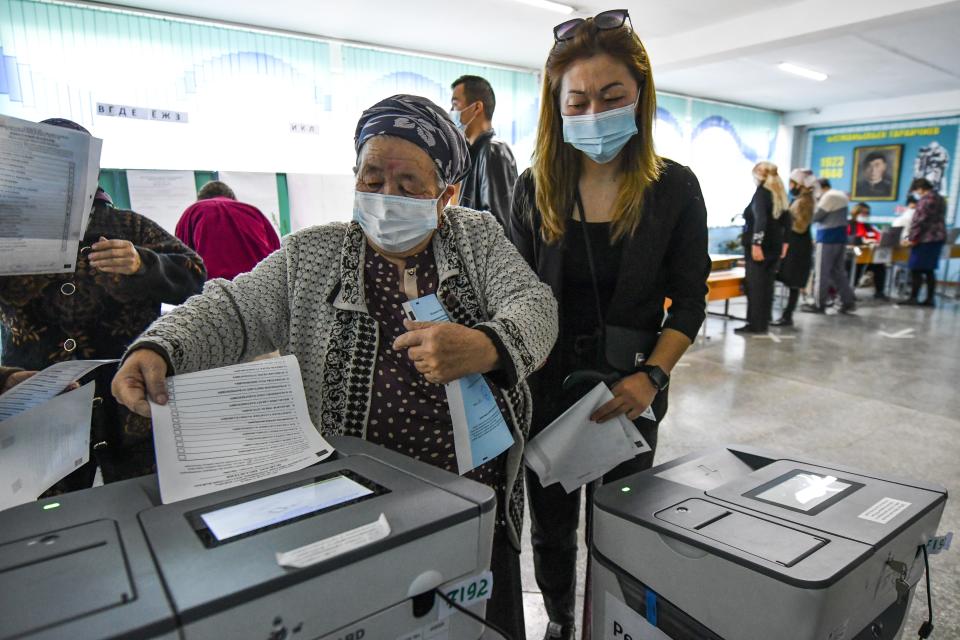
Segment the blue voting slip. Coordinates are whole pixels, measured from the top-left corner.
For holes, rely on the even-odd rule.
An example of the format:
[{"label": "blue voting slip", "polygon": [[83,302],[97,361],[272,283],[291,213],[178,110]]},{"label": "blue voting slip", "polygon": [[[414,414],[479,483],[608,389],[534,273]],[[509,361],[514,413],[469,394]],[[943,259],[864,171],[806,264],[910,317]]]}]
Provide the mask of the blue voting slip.
[{"label": "blue voting slip", "polygon": [[[505,421],[490,387],[481,374],[472,374],[445,385],[453,424],[455,447],[460,475],[496,457],[513,445],[514,439]],[[450,320],[435,293],[424,297],[408,302],[406,306],[413,318],[419,321],[445,322]]]}]

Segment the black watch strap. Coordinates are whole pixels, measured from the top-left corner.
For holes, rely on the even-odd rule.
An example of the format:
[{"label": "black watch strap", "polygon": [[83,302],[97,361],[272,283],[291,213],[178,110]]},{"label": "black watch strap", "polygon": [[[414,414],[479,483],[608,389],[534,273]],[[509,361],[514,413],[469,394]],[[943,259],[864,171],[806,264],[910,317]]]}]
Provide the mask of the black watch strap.
[{"label": "black watch strap", "polygon": [[654,365],[645,365],[640,368],[645,372],[653,384],[659,391],[663,391],[669,386],[670,378],[666,372],[658,366]]}]

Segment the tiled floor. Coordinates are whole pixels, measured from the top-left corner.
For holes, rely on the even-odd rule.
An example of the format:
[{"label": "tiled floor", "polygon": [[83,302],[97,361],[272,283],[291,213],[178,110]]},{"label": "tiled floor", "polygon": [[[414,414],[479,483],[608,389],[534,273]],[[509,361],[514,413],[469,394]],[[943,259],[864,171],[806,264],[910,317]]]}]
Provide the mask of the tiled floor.
[{"label": "tiled floor", "polygon": [[[718,443],[740,443],[833,461],[867,470],[931,481],[947,487],[953,497],[960,491],[960,333],[960,308],[950,301],[933,310],[870,304],[867,300],[855,316],[797,314],[796,329],[776,331],[781,340],[735,336],[731,329],[743,323],[710,317],[706,326],[710,340],[702,340],[690,350],[673,376],[669,414],[661,426],[657,464]],[[936,629],[932,637],[941,640],[960,640],[960,546],[951,551],[931,558]],[[531,640],[541,639],[547,622],[533,575],[528,535],[522,553],[527,633]],[[921,583],[902,637],[913,638],[926,612],[926,591]],[[949,499],[939,531],[960,530],[960,498]],[[743,304],[733,304],[732,313],[743,316]],[[898,338],[884,337],[880,332],[914,336]]]}]

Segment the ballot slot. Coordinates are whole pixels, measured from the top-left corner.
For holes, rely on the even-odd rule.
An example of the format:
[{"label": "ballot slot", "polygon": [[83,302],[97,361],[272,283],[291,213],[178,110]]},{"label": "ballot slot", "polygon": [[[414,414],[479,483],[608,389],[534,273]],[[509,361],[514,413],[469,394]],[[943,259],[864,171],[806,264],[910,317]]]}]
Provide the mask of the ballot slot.
[{"label": "ballot slot", "polygon": [[796,468],[742,494],[744,497],[812,516],[817,514],[846,498],[865,486],[861,483],[833,475],[818,473],[802,469]]},{"label": "ballot slot", "polygon": [[793,566],[828,543],[826,539],[783,526],[760,518],[728,509],[704,500],[690,499],[656,513],[656,518],[694,532],[752,555],[789,567]]},{"label": "ballot slot", "polygon": [[737,478],[743,477],[772,463],[771,459],[736,450],[722,449],[689,461],[674,465],[669,465],[663,470],[655,474],[659,478],[690,487],[707,491],[717,488]]},{"label": "ballot slot", "polygon": [[217,504],[203,509],[188,512],[184,515],[206,547],[211,548],[358,503],[390,493],[389,489],[351,470],[340,470],[332,473],[315,476],[296,483]]},{"label": "ballot slot", "polygon": [[[33,536],[0,545],[0,598],[3,602],[3,618],[0,624],[0,637],[17,637],[38,626],[54,625],[69,619],[87,615],[133,601],[136,596],[115,521],[98,520],[77,526],[40,532]],[[83,586],[72,590],[68,598],[63,597],[65,584]]]}]

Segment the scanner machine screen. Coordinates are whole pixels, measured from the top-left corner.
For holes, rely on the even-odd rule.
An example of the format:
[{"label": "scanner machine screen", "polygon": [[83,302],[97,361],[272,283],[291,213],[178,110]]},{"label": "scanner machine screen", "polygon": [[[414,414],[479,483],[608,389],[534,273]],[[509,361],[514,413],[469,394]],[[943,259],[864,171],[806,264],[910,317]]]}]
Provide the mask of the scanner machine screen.
[{"label": "scanner machine screen", "polygon": [[850,489],[853,485],[829,475],[823,476],[811,473],[798,473],[754,496],[758,499],[806,512]]},{"label": "scanner machine screen", "polygon": [[290,520],[372,494],[374,491],[342,475],[265,496],[206,513],[199,516],[216,539],[221,542],[228,539]]}]

